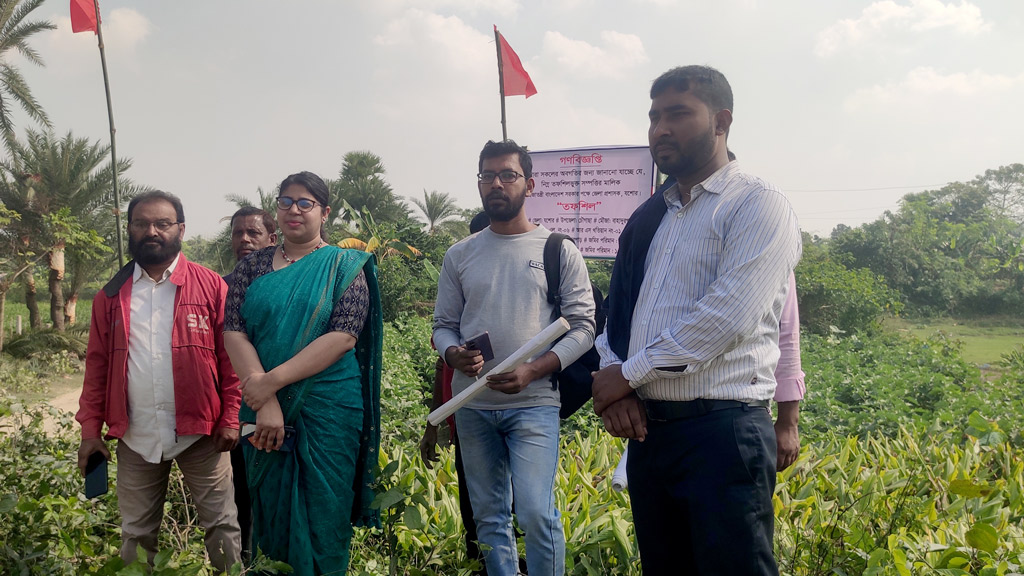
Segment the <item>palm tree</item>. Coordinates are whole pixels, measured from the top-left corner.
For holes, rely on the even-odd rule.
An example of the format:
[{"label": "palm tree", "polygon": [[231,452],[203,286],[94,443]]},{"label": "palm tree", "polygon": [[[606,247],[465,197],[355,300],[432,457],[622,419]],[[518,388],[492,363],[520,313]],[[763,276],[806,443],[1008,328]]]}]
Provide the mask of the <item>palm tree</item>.
[{"label": "palm tree", "polygon": [[343,200],[342,206],[351,214],[357,214],[359,219],[359,226],[366,240],[355,237],[346,238],[338,243],[338,247],[374,253],[379,263],[389,256],[399,255],[414,259],[422,255],[421,251],[397,238],[399,230],[392,223],[378,224],[368,211],[358,211],[354,209]]},{"label": "palm tree", "polygon": [[445,221],[459,216],[460,211],[454,199],[447,193],[440,193],[436,191],[428,192],[424,188],[424,201],[415,198],[411,200],[423,213],[427,221],[429,234],[433,235],[437,226]]},{"label": "palm tree", "polygon": [[19,69],[8,61],[11,51],[16,52],[30,62],[40,66],[45,65],[38,53],[28,44],[28,40],[38,32],[55,29],[55,25],[48,21],[26,21],[27,16],[42,4],[44,0],[0,0],[0,127],[7,149],[11,150],[15,137],[15,127],[12,116],[12,103],[16,103],[32,119],[49,128],[51,124],[44,110],[32,94]]},{"label": "palm tree", "polygon": [[358,220],[360,214],[349,212],[342,216],[342,206],[334,203],[343,200],[358,211],[368,212],[379,222],[401,223],[409,219],[409,207],[395,195],[389,183],[384,179],[385,169],[381,158],[369,151],[354,151],[345,154],[338,180],[332,181],[332,201],[331,205],[333,218],[341,217],[350,222]]},{"label": "palm tree", "polygon": [[[14,185],[0,188],[0,198],[11,208],[22,214],[22,224],[30,233],[41,234],[46,216],[65,207],[72,219],[86,229],[95,231],[105,238],[107,245],[115,244],[115,222],[112,203],[112,167],[109,162],[103,164],[109,154],[109,146],[83,138],[75,138],[71,132],[58,139],[52,132],[37,132],[29,129],[25,143],[13,142],[12,161],[1,164],[15,179]],[[65,253],[63,244],[58,240],[52,244],[48,254],[51,319],[55,328],[62,329],[65,322],[74,323],[78,293],[82,286],[102,273],[110,263],[110,252],[75,248]],[[119,181],[123,182],[123,201],[127,201],[141,190],[121,175],[132,166],[131,159],[121,159],[118,163]],[[69,295],[65,300],[62,284],[66,271],[71,271],[68,280]]]}]

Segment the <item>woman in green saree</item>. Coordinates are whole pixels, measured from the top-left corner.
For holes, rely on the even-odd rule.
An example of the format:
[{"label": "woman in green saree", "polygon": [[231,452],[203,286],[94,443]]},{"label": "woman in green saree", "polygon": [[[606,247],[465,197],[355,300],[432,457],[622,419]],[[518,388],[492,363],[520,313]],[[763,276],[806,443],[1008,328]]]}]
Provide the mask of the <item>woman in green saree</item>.
[{"label": "woman in green saree", "polygon": [[[373,255],[326,245],[320,232],[329,212],[326,183],[314,174],[303,172],[290,176],[281,183],[277,215],[284,243],[249,254],[235,269],[225,313],[225,346],[242,383],[243,401],[239,421],[256,423],[245,453],[253,513],[253,547],[272,559],[288,562],[298,575],[346,574],[353,525],[380,525],[375,511],[369,507],[374,495],[370,485],[378,462],[382,321]],[[286,425],[295,430],[294,447],[282,451]]]}]

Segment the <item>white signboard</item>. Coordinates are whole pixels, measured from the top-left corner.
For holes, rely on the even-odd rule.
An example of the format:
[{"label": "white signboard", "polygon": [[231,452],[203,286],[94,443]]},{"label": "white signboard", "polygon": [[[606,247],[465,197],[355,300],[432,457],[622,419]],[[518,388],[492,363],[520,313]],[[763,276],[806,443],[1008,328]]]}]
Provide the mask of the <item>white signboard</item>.
[{"label": "white signboard", "polygon": [[631,146],[575,149],[531,152],[535,185],[533,193],[526,201],[526,212],[531,222],[543,225],[551,231],[566,234],[574,240],[585,257],[614,258],[618,248],[618,237],[633,211],[653,194],[657,173],[648,146]]}]

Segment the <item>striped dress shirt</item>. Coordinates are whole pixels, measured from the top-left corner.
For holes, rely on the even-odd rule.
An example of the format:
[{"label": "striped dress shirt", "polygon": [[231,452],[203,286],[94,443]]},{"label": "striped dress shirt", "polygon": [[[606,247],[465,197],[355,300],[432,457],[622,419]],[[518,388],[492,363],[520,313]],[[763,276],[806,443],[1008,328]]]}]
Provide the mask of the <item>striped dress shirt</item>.
[{"label": "striped dress shirt", "polygon": [[683,401],[696,399],[771,400],[776,388],[774,372],[779,358],[779,321],[789,288],[789,277],[801,254],[801,239],[797,219],[788,201],[777,187],[742,172],[734,160],[691,189],[691,201],[683,206],[678,186],[664,192],[668,207],[647,253],[644,278],[633,314],[628,357],[624,362],[613,353],[604,334],[596,341],[604,367],[621,361],[623,375],[644,399]]}]

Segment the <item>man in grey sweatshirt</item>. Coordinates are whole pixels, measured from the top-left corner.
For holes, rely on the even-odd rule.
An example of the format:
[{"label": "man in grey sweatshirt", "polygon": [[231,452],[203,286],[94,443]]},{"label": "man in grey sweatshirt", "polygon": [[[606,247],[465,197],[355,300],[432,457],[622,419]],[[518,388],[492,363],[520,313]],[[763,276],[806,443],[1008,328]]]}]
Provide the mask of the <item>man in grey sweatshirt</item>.
[{"label": "man in grey sweatshirt", "polygon": [[[554,496],[559,436],[559,391],[551,386],[550,374],[572,363],[594,344],[594,300],[584,260],[572,242],[561,243],[560,297],[562,314],[570,323],[570,331],[547,351],[510,372],[489,376],[486,388],[455,414],[479,539],[486,547],[485,564],[489,576],[516,576],[517,556],[511,518],[511,503],[513,490],[519,527],[525,532],[527,566],[530,576],[564,575],[564,535]],[[455,372],[451,386],[456,395],[527,342],[553,320],[553,306],[547,302],[542,248],[551,231],[529,222],[523,207],[534,186],[532,164],[527,150],[512,141],[488,142],[480,153],[478,181],[482,203],[492,225],[452,246],[445,256],[438,287],[433,336],[436,347]],[[466,348],[466,339],[488,331],[495,358],[485,362],[479,350]]]}]

